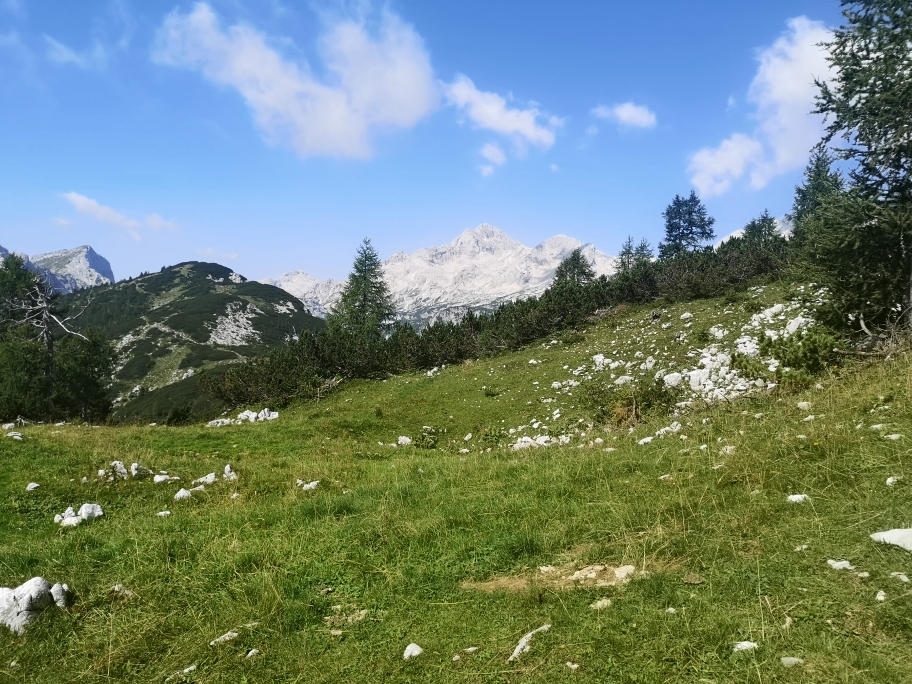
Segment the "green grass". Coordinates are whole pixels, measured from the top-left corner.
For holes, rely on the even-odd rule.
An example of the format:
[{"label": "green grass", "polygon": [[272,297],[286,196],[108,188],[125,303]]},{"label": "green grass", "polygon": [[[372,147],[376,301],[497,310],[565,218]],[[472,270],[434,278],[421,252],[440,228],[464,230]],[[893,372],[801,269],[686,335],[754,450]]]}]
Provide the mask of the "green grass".
[{"label": "green grass", "polygon": [[[911,680],[912,603],[907,586],[888,575],[895,570],[912,575],[912,553],[872,543],[869,533],[912,523],[912,473],[906,473],[912,435],[912,359],[902,354],[880,364],[837,369],[820,379],[823,389],[748,398],[682,414],[683,432],[639,447],[637,441],[671,422],[658,415],[632,432],[589,423],[578,394],[556,394],[548,388],[596,353],[641,343],[685,359],[690,345],[671,346],[684,310],[694,313],[694,328],[743,319],[759,305],[750,300],[735,305],[711,300],[670,310],[675,325],[645,339],[642,309],[594,325],[576,340],[445,369],[433,379],[421,374],[350,384],[322,403],[294,406],[273,423],[218,428],[26,427],[24,442],[0,439],[0,584],[12,587],[35,575],[71,584],[78,598],[70,610],[49,609],[19,637],[0,629],[0,682],[158,681],[195,663],[194,682],[560,682],[898,682]],[[643,573],[624,587],[557,590],[538,578],[518,592],[486,592],[462,587],[464,582],[540,576],[538,565],[634,564]],[[230,463],[240,475],[237,483],[217,483],[189,501],[174,502],[175,484],[97,483],[92,476],[114,458],[170,471],[187,482]],[[568,446],[519,451],[478,444],[479,434],[526,425],[559,407],[563,429],[581,428]],[[106,516],[72,530],[53,525],[53,514],[85,502],[101,503]],[[400,434],[416,438],[426,424],[440,434],[438,449],[391,448]],[[363,621],[343,626],[341,638],[330,634],[334,605],[368,612]],[[552,625],[515,664],[506,661],[521,635],[548,622]],[[848,559],[870,578],[829,569],[827,559]],[[214,637],[252,622],[236,640],[211,648]],[[403,662],[402,651],[413,640],[426,650],[416,661]],[[908,438],[890,442],[868,427],[876,422]],[[795,403],[808,400],[817,419],[806,424]],[[733,644],[752,639],[760,649],[734,655]],[[322,481],[312,493],[295,488],[296,478]],[[805,665],[785,670],[779,657],[804,657]],[[137,594],[128,600],[111,595],[116,582]],[[793,492],[811,496],[807,505],[785,503]],[[610,596],[612,606],[593,612],[589,603]],[[470,645],[481,649],[454,662],[451,657]],[[910,478],[887,488],[886,477],[905,474]],[[702,584],[683,583],[687,573],[699,573]],[[24,492],[28,481],[41,482],[40,490]]]}]

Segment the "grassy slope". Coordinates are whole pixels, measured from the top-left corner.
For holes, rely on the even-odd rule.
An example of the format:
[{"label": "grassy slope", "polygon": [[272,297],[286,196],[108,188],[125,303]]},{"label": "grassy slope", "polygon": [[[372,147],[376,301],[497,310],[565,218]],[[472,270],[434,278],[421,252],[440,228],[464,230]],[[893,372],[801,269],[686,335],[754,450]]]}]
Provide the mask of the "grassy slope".
[{"label": "grassy slope", "polygon": [[[678,681],[909,682],[911,597],[891,571],[912,572],[912,554],[870,542],[869,533],[909,523],[912,478],[889,489],[886,477],[904,474],[909,451],[912,358],[903,357],[824,379],[824,389],[754,398],[685,414],[686,441],[675,436],[637,447],[637,440],[670,422],[666,418],[638,427],[633,434],[596,428],[567,447],[486,453],[462,436],[490,426],[516,427],[559,407],[570,422],[585,416],[572,397],[544,389],[597,352],[636,343],[643,311],[631,311],[629,320],[596,325],[576,344],[527,351],[446,369],[437,378],[416,375],[352,384],[321,404],[301,405],[272,423],[215,429],[28,427],[23,442],[0,440],[0,585],[13,586],[36,574],[73,585],[79,600],[67,613],[51,608],[20,638],[0,629],[0,682],[155,681],[194,663],[199,667],[187,680],[200,682],[391,681]],[[536,581],[523,591],[490,593],[460,588],[464,581],[533,574],[537,565],[634,564],[648,574],[621,588],[558,591]],[[240,474],[238,483],[218,483],[191,501],[173,502],[176,485],[79,483],[114,458],[173,471],[187,481],[231,463]],[[105,518],[62,531],[50,521],[55,513],[84,501],[101,503]],[[425,424],[448,430],[438,450],[380,447],[402,435],[416,436]],[[323,620],[337,603],[370,612],[335,638]],[[521,635],[547,622],[553,625],[516,664],[506,660]],[[209,648],[208,641],[251,620],[261,623],[227,644]],[[706,325],[721,314],[721,302],[687,306]],[[850,559],[869,579],[829,569],[829,559]],[[426,650],[416,661],[402,662],[403,648],[413,640]],[[909,438],[890,442],[868,427],[875,422]],[[130,600],[111,598],[111,585],[121,582],[138,595]],[[818,420],[805,424],[795,402],[810,400]],[[656,338],[661,348],[680,328],[680,308],[670,311],[676,325]],[[734,655],[733,643],[748,639],[761,644],[756,652]],[[805,657],[805,666],[785,670],[778,662],[784,654]],[[313,493],[295,489],[295,478],[322,480]],[[808,505],[787,504],[786,495],[798,492],[811,496]],[[588,604],[607,595],[614,605],[596,613]],[[451,656],[469,645],[482,649],[453,663]],[[576,447],[598,435],[606,441],[600,447]],[[700,573],[703,584],[684,584],[686,573]],[[34,479],[43,487],[27,494],[24,485]],[[502,392],[494,398],[483,393],[493,383]],[[243,658],[250,647],[263,651],[258,658]],[[542,405],[535,400],[547,394],[558,401]],[[884,401],[891,409],[868,413]],[[874,601],[881,588],[888,601]]]}]

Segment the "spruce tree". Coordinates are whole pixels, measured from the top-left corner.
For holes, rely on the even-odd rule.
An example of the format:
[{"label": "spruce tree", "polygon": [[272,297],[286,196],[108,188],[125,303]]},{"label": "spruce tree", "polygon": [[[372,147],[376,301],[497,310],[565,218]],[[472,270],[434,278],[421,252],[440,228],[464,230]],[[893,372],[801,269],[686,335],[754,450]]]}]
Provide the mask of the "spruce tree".
[{"label": "spruce tree", "polygon": [[831,84],[818,80],[817,113],[824,114],[828,123],[826,141],[840,139],[847,145],[837,151],[840,157],[857,163],[850,173],[853,183],[865,197],[901,204],[912,202],[912,68],[912,13],[908,0],[842,0],[844,24],[833,32],[833,40],[824,44],[835,75]]},{"label": "spruce tree", "polygon": [[676,195],[669,206],[665,210],[662,215],[665,220],[665,241],[659,244],[659,253],[661,258],[667,258],[683,252],[694,250],[704,243],[714,239],[715,235],[712,229],[715,219],[708,215],[707,210],[693,189],[687,198]]},{"label": "spruce tree", "polygon": [[619,272],[625,272],[631,269],[635,263],[636,255],[636,250],[634,246],[634,242],[632,236],[628,236],[628,237],[623,244],[617,258],[617,266]]},{"label": "spruce tree", "polygon": [[332,326],[338,326],[356,334],[379,338],[389,327],[395,314],[395,308],[386,282],[382,272],[382,264],[377,253],[369,239],[365,238],[358,249],[354,263],[340,298],[327,318],[327,323]]},{"label": "spruce tree", "polygon": [[653,251],[651,245],[644,237],[633,251],[633,265],[652,262],[653,257]]},{"label": "spruce tree", "polygon": [[576,248],[562,261],[556,270],[553,283],[554,287],[569,283],[580,285],[584,285],[592,282],[595,278],[595,273],[591,263],[582,253],[581,248]]},{"label": "spruce tree", "polygon": [[795,195],[791,212],[789,218],[797,229],[814,214],[826,197],[845,192],[845,182],[841,174],[837,171],[832,170],[834,158],[825,145],[821,143],[814,148],[807,166],[804,171],[803,182],[795,188]]}]

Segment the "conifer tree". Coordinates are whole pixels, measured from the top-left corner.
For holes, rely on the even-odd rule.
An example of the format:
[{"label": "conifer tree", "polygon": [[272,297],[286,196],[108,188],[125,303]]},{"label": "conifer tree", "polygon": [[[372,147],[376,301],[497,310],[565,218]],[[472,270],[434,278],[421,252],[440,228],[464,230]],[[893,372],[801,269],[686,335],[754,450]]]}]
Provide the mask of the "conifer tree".
[{"label": "conifer tree", "polygon": [[714,239],[715,235],[712,229],[715,219],[708,215],[707,210],[693,189],[687,198],[676,195],[669,206],[665,210],[662,215],[665,220],[665,241],[659,244],[659,253],[661,258],[667,258],[686,251],[693,251],[702,244]]},{"label": "conifer tree", "polygon": [[382,264],[377,253],[369,239],[365,238],[358,249],[352,269],[340,298],[327,318],[327,323],[332,326],[338,326],[357,334],[363,334],[379,338],[389,327],[395,314],[395,310],[390,293],[382,272]]},{"label": "conifer tree", "polygon": [[847,146],[837,150],[839,157],[857,162],[849,175],[860,193],[867,197],[900,204],[912,201],[912,53],[912,12],[908,0],[842,0],[844,24],[833,32],[833,40],[824,44],[835,75],[831,84],[818,80],[817,113],[824,114],[828,123],[826,142],[841,139]]},{"label": "conifer tree", "polygon": [[623,244],[617,258],[617,266],[619,272],[625,272],[630,270],[634,264],[636,256],[636,250],[634,246],[634,242],[632,236],[628,236],[628,237]]},{"label": "conifer tree", "polygon": [[595,277],[595,273],[591,263],[582,253],[581,248],[576,248],[562,261],[556,270],[553,283],[556,287],[568,283],[579,285],[584,285],[590,283]]},{"label": "conifer tree", "polygon": [[653,257],[653,251],[651,245],[644,237],[633,251],[633,265],[652,262]]}]

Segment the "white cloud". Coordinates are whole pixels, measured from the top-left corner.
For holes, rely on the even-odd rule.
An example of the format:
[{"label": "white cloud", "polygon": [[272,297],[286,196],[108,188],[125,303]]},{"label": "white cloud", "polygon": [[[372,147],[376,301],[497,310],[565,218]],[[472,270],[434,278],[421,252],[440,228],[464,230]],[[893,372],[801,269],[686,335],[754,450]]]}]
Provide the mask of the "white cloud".
[{"label": "white cloud", "polygon": [[547,118],[543,126],[538,120],[545,117],[534,105],[527,109],[518,109],[509,107],[505,98],[496,93],[478,90],[472,80],[462,74],[458,74],[452,83],[441,83],[447,103],[464,111],[471,122],[480,129],[490,130],[511,138],[521,150],[525,144],[532,144],[547,150],[555,143],[555,130],[563,124],[560,118],[552,116]]},{"label": "white cloud", "polygon": [[551,164],[550,166],[550,170],[553,172],[557,172],[560,170],[559,169],[558,165],[554,164]]},{"label": "white cloud", "polygon": [[236,260],[239,255],[235,252],[218,252],[212,248],[196,249],[197,254],[202,257],[223,260]]},{"label": "white cloud", "polygon": [[54,225],[61,227],[67,227],[71,225],[71,222],[67,219],[62,217],[58,217],[53,220]]},{"label": "white cloud", "polygon": [[106,50],[99,42],[95,42],[92,49],[84,52],[77,52],[47,35],[43,35],[47,45],[47,57],[50,61],[60,64],[72,64],[84,70],[97,69],[102,69],[106,67],[108,59]]},{"label": "white cloud", "polygon": [[747,168],[762,161],[764,154],[763,146],[756,140],[743,134],[736,133],[715,148],[705,148],[699,151],[692,157],[689,169],[692,175],[691,180],[702,196],[720,195],[728,190],[733,180],[742,176]]},{"label": "white cloud", "polygon": [[112,208],[100,204],[95,200],[75,192],[71,192],[61,195],[80,213],[88,215],[100,221],[121,227],[132,228],[137,228],[142,226],[141,222],[129,219]]},{"label": "white cloud", "polygon": [[319,51],[330,77],[325,83],[315,76],[307,63],[288,60],[272,47],[267,36],[250,25],[239,23],[224,29],[210,6],[201,2],[187,15],[176,10],[168,15],[157,34],[151,58],[155,63],[198,71],[211,81],[237,90],[252,110],[256,123],[269,143],[290,145],[303,157],[317,155],[363,158],[371,157],[370,136],[375,129],[393,127],[410,128],[436,108],[440,97],[429,58],[420,36],[391,12],[383,10],[375,36],[369,33],[363,21],[344,20],[329,26],[319,42]]},{"label": "white cloud", "polygon": [[822,138],[823,124],[820,116],[811,114],[817,89],[813,79],[831,80],[833,76],[820,43],[831,39],[831,31],[822,23],[802,16],[788,20],[786,31],[771,45],[758,54],[759,68],[748,92],[748,99],[754,106],[758,125],[751,137],[740,133],[731,136],[715,148],[704,148],[693,155],[689,168],[692,182],[701,194],[708,196],[725,193],[734,181],[749,172],[751,188],[760,189],[774,177],[802,167],[807,162],[809,150]]},{"label": "white cloud", "polygon": [[156,231],[164,229],[170,230],[172,231],[177,229],[178,227],[176,223],[163,219],[159,214],[152,214],[146,217],[145,222],[148,227]]},{"label": "white cloud", "polygon": [[480,172],[483,177],[490,177],[494,172],[496,168],[492,165],[484,165],[478,168]]},{"label": "white cloud", "polygon": [[601,119],[612,120],[624,126],[639,128],[653,128],[657,122],[656,116],[648,107],[630,102],[626,102],[612,107],[601,105],[594,108],[590,113],[594,116]]},{"label": "white cloud", "polygon": [[599,133],[599,129],[595,124],[588,126],[585,130],[585,134],[589,136],[594,136]]},{"label": "white cloud", "polygon": [[[177,229],[177,224],[165,220],[158,214],[152,214],[147,217],[144,222],[129,218],[110,207],[100,204],[95,200],[75,192],[70,192],[62,195],[74,208],[77,212],[91,217],[99,221],[127,229],[132,237],[137,240],[142,240],[138,232],[139,228],[147,227],[155,231],[163,229],[173,230]],[[69,221],[64,218],[57,218],[54,223],[61,226],[70,225]]]},{"label": "white cloud", "polygon": [[503,165],[506,161],[506,156],[504,152],[497,143],[487,143],[482,148],[480,152],[482,156],[486,158],[490,162],[495,165]]}]

